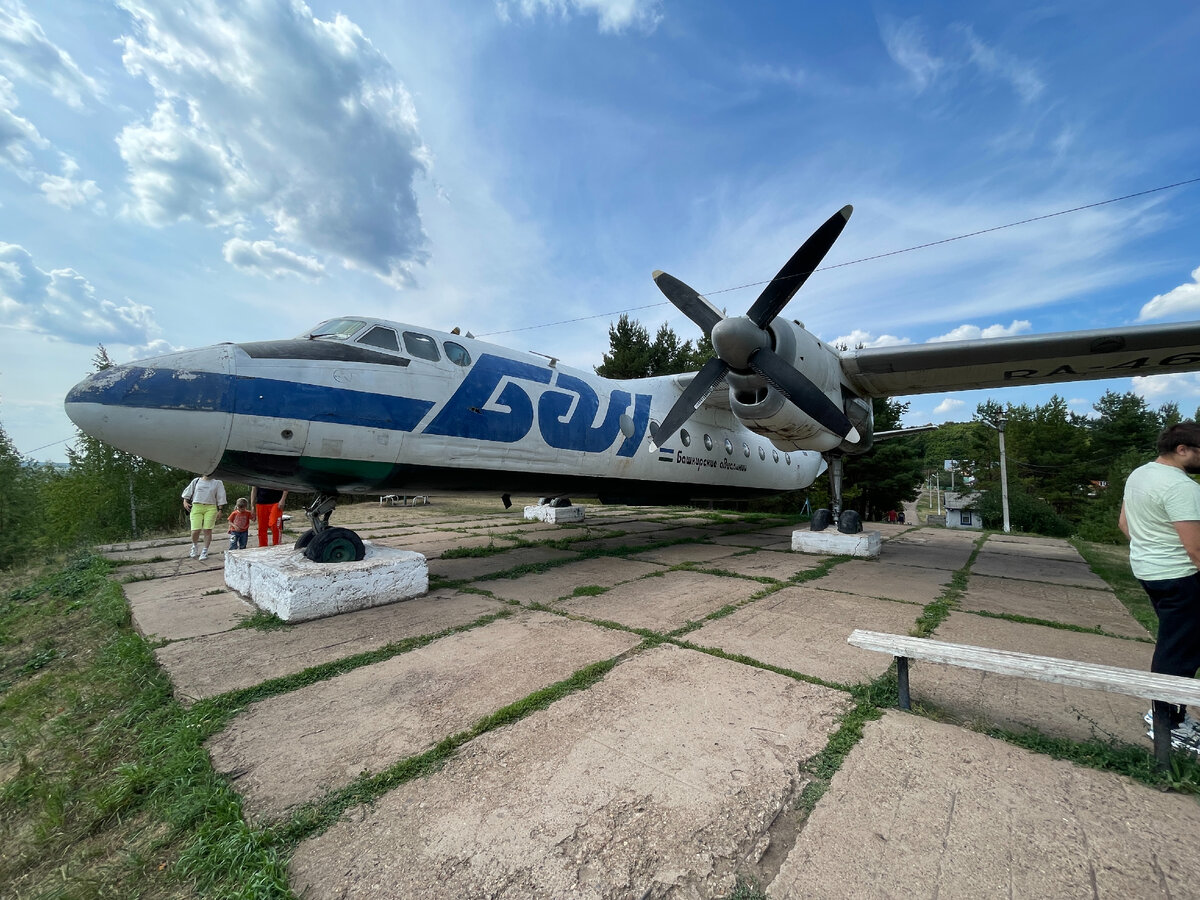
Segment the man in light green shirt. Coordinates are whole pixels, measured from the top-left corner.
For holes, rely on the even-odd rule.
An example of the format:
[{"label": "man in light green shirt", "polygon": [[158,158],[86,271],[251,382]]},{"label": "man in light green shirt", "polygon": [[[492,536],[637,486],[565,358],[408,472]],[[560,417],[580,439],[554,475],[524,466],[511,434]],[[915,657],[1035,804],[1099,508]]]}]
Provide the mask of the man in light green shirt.
[{"label": "man in light green shirt", "polygon": [[[1158,438],[1158,457],[1129,474],[1118,525],[1130,540],[1130,566],[1151,600],[1159,621],[1159,631],[1150,671],[1193,678],[1200,667],[1200,486],[1189,475],[1200,474],[1200,424],[1188,420],[1164,430]],[[1200,722],[1186,714],[1185,707],[1167,704],[1174,746],[1200,753]]]}]

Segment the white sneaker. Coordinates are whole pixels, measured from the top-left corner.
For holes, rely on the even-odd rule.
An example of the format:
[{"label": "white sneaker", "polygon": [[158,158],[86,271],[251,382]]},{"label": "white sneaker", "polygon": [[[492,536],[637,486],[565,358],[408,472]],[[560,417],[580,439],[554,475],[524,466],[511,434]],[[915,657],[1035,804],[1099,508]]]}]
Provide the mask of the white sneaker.
[{"label": "white sneaker", "polygon": [[198,550],[197,549],[197,545],[192,544],[189,554],[189,558],[196,558]]},{"label": "white sneaker", "polygon": [[208,556],[208,549],[206,548],[200,551],[199,560],[202,561],[206,560]]}]

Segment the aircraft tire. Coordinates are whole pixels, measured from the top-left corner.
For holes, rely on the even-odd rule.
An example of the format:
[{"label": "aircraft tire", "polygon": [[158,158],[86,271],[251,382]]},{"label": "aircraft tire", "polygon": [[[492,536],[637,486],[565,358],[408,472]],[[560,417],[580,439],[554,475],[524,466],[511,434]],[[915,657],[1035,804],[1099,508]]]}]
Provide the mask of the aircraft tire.
[{"label": "aircraft tire", "polygon": [[348,528],[326,528],[315,536],[303,550],[305,557],[317,563],[337,563],[363,560],[365,554],[365,549],[361,538]]},{"label": "aircraft tire", "polygon": [[294,545],[294,549],[301,550],[305,549],[312,540],[315,535],[315,531],[310,528],[303,532],[296,541]]},{"label": "aircraft tire", "polygon": [[812,512],[810,524],[810,531],[823,531],[832,523],[832,512],[827,508],[820,508]]}]

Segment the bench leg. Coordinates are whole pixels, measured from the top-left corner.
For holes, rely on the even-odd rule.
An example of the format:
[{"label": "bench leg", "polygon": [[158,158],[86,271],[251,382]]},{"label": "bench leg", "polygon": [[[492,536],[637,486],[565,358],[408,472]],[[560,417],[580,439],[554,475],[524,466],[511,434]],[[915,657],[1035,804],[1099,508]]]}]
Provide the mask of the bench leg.
[{"label": "bench leg", "polygon": [[909,690],[909,676],[908,657],[896,656],[899,703],[899,708],[905,710],[911,710],[911,702]]},{"label": "bench leg", "polygon": [[1171,737],[1168,704],[1154,700],[1152,704],[1153,714],[1154,748],[1155,757],[1158,767],[1165,772],[1170,769],[1171,747]]}]

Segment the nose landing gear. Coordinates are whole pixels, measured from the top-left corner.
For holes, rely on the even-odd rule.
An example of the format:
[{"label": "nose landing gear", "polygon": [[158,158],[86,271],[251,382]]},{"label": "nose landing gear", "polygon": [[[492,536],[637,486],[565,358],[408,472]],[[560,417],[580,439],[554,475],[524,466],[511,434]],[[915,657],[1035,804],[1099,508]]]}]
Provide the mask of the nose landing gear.
[{"label": "nose landing gear", "polygon": [[328,521],[337,504],[337,494],[319,494],[305,512],[312,527],[301,535],[294,545],[295,549],[302,550],[306,558],[319,563],[336,563],[362,560],[366,554],[362,539],[353,531],[346,528],[329,526]]}]

